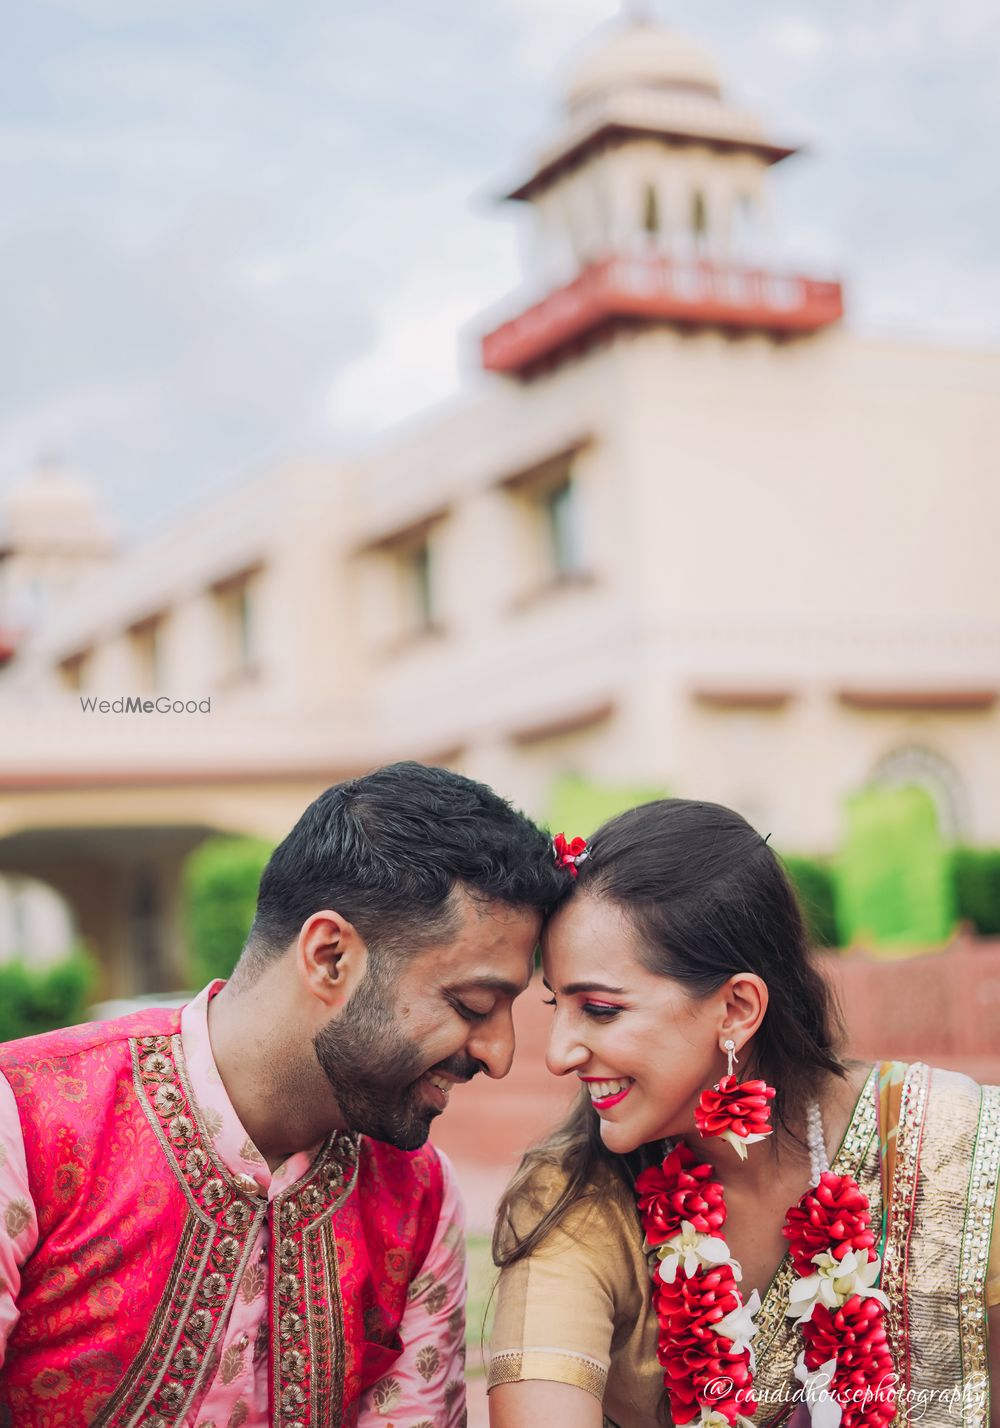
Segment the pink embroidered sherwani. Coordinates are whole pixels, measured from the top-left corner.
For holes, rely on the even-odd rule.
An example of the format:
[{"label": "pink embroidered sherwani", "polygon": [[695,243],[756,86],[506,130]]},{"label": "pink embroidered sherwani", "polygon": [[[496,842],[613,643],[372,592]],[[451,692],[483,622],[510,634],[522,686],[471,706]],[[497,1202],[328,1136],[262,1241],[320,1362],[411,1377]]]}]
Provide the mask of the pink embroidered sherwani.
[{"label": "pink embroidered sherwani", "polygon": [[[447,1160],[429,1148],[410,1154],[346,1135],[292,1156],[272,1173],[241,1126],[216,1069],[208,1038],[207,1007],[213,986],[177,1014],[159,1011],[0,1047],[0,1421],[70,1428],[78,1424],[182,1425],[186,1428],[264,1428],[271,1423],[299,1427],[455,1428],[464,1421],[464,1238],[460,1198]],[[119,1162],[100,1166],[113,1142]]]}]

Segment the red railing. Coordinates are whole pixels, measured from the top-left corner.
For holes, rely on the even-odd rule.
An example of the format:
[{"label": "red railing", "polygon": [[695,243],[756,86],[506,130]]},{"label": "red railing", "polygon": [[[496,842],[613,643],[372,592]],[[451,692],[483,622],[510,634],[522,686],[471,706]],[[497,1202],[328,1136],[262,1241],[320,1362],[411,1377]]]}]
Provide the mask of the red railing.
[{"label": "red railing", "polygon": [[593,331],[618,319],[644,319],[690,325],[760,330],[777,333],[809,333],[837,321],[843,315],[842,285],[798,276],[698,262],[679,262],[658,255],[608,258],[588,267],[573,281],[483,337],[483,366],[498,372],[522,372],[587,337]]}]

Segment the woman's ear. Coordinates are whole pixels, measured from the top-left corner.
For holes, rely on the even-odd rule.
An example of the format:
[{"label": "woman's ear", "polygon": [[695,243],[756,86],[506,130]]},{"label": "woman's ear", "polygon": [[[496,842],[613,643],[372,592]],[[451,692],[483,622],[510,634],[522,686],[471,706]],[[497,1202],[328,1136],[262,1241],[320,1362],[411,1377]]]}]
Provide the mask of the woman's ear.
[{"label": "woman's ear", "polygon": [[734,1040],[737,1055],[745,1044],[755,1035],[761,1024],[768,1005],[768,988],[762,978],[752,973],[739,973],[732,977],[720,990],[724,996],[723,1017],[719,1027],[719,1037],[720,1047],[727,1038]]},{"label": "woman's ear", "polygon": [[300,930],[295,949],[296,965],[301,982],[323,1011],[325,1020],[330,1012],[339,1013],[350,999],[367,971],[368,948],[365,942],[353,924],[335,911],[327,909],[312,914]]}]

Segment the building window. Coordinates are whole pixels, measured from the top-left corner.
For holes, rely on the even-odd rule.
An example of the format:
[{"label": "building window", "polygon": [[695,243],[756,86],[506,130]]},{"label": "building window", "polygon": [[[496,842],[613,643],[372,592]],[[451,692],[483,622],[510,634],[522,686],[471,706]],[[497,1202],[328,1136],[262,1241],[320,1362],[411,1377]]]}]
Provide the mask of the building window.
[{"label": "building window", "polygon": [[129,629],[128,634],[133,664],[138,688],[144,692],[159,691],[163,686],[162,649],[163,617],[153,617],[138,623]]},{"label": "building window", "polygon": [[661,231],[661,222],[658,195],[655,187],[651,184],[647,184],[644,189],[642,226],[645,234],[651,238],[657,237]]},{"label": "building window", "polygon": [[442,536],[450,513],[446,508],[436,510],[409,524],[375,536],[358,547],[359,564],[357,574],[363,620],[371,643],[391,652],[413,640],[443,634],[445,605],[442,580]]},{"label": "building window", "polygon": [[544,534],[547,562],[551,576],[557,580],[579,574],[583,568],[579,513],[579,492],[571,476],[568,475],[556,484],[542,489],[538,495],[538,503]]},{"label": "building window", "polygon": [[708,235],[708,225],[707,208],[705,198],[701,190],[696,190],[692,196],[691,217],[691,228],[696,252],[701,253],[706,252]]},{"label": "building window", "polygon": [[432,555],[429,537],[425,536],[400,555],[404,588],[404,623],[412,633],[427,632],[436,626],[435,582]]},{"label": "building window", "polygon": [[222,632],[222,682],[229,684],[245,682],[256,678],[259,672],[259,655],[257,625],[257,609],[259,570],[255,569],[243,573],[215,586],[213,591]]},{"label": "building window", "polygon": [[590,438],[581,439],[559,452],[503,478],[499,484],[506,492],[509,505],[511,552],[510,568],[514,574],[513,599],[515,607],[530,603],[561,585],[590,583],[589,554],[583,498],[584,492],[577,471],[580,456],[590,445]]},{"label": "building window", "polygon": [[69,692],[78,693],[86,690],[89,686],[90,662],[90,651],[82,651],[67,657],[58,664],[58,671],[63,687]]},{"label": "building window", "polygon": [[383,553],[387,557],[394,591],[395,626],[389,638],[406,640],[439,632],[442,626],[441,613],[440,568],[436,542],[437,521],[407,531],[383,546]]}]

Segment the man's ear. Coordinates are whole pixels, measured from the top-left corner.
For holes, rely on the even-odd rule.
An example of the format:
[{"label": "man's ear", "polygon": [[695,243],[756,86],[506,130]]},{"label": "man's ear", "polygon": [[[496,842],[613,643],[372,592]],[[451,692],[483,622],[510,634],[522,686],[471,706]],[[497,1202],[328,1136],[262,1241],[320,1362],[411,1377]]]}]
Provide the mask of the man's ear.
[{"label": "man's ear", "polygon": [[327,909],[312,914],[302,926],[297,940],[295,953],[297,970],[304,986],[325,1012],[340,1013],[367,972],[368,947],[353,924],[335,911]]}]

